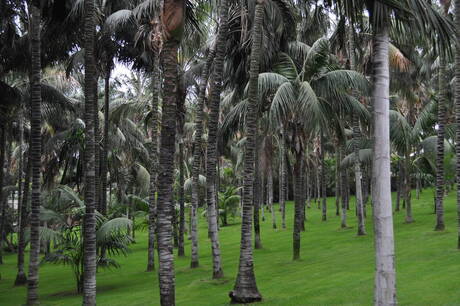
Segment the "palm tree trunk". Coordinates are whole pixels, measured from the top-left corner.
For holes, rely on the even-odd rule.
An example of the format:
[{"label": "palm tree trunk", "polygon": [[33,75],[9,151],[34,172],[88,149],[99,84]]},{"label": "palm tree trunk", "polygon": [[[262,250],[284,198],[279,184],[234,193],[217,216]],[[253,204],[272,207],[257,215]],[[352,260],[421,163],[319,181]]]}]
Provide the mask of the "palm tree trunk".
[{"label": "palm tree trunk", "polygon": [[160,74],[160,55],[157,48],[154,48],[154,56],[152,68],[152,84],[151,82],[152,89],[151,112],[151,146],[149,151],[150,161],[151,163],[150,168],[149,201],[149,213],[148,236],[148,254],[147,271],[151,271],[155,270],[154,259],[155,232],[156,228],[156,200],[157,184],[158,162],[158,135],[159,119],[158,110],[159,96]]},{"label": "palm tree trunk", "polygon": [[[175,284],[174,267],[173,244],[173,227],[172,222],[174,211],[172,187],[173,183],[176,128],[177,109],[177,88],[178,74],[177,67],[178,65],[177,54],[179,42],[174,39],[170,39],[165,42],[161,56],[163,63],[164,80],[163,91],[163,101],[161,127],[158,186],[157,219],[157,237],[158,245],[160,300],[162,306],[166,306],[175,305]],[[165,1],[165,11],[168,4]]]},{"label": "palm tree trunk", "polygon": [[[272,228],[275,229],[277,228],[275,210],[273,204],[273,174],[272,161],[272,157],[271,155],[267,162],[267,185],[268,201],[268,205],[270,209],[271,213],[272,221]],[[269,148],[273,148],[271,146],[271,136],[268,141],[270,141],[270,143]]]},{"label": "palm tree trunk", "polygon": [[6,209],[7,201],[3,201],[4,174],[5,162],[6,140],[6,124],[2,123],[0,126],[1,130],[0,139],[0,204],[1,208],[0,231],[0,264],[3,264],[3,250],[4,228],[4,223],[6,222],[6,218],[5,213]]},{"label": "palm tree trunk", "polygon": [[336,200],[335,198],[336,212],[336,216],[340,216],[340,205],[341,185],[340,178],[341,180],[340,165],[340,159],[341,161],[340,151],[338,148],[336,151],[336,167],[335,186],[335,194]]},{"label": "palm tree trunk", "polygon": [[239,263],[238,273],[233,290],[229,294],[232,303],[250,303],[260,301],[262,297],[257,288],[253,260],[253,252],[251,240],[252,230],[252,215],[254,195],[253,193],[255,149],[257,128],[257,120],[256,115],[258,99],[258,80],[261,54],[262,38],[262,27],[264,16],[264,10],[265,0],[257,0],[255,11],[251,53],[250,60],[250,75],[248,87],[248,96],[249,104],[245,122],[245,132],[247,139],[244,156],[243,195],[243,216],[241,232],[241,239]]},{"label": "palm tree trunk", "polygon": [[185,256],[184,243],[185,221],[185,215],[184,196],[185,196],[184,187],[184,144],[182,132],[179,137],[179,208],[179,222],[178,245],[178,256]]},{"label": "palm tree trunk", "polygon": [[[22,117],[21,117],[19,122],[20,126],[20,149],[21,147],[19,162],[19,174],[18,185],[19,189],[18,191],[19,195],[18,200],[19,217],[18,228],[18,248],[17,266],[18,270],[14,285],[19,286],[25,285],[27,282],[27,278],[24,269],[25,234],[25,230],[27,223],[27,201],[29,185],[30,160],[27,157],[27,161],[25,173],[25,181],[23,181],[23,162],[24,160],[22,151],[23,143],[24,129],[24,125]],[[19,116],[23,116],[22,111]]]},{"label": "palm tree trunk", "polygon": [[206,89],[208,82],[211,66],[215,56],[215,45],[210,49],[202,74],[202,79],[200,85],[198,101],[196,108],[195,135],[193,146],[192,180],[191,215],[191,241],[192,239],[191,248],[191,268],[195,268],[199,266],[198,239],[198,210],[200,190],[199,177],[201,164],[202,146],[203,123],[204,117],[204,102],[206,95]]},{"label": "palm tree trunk", "polygon": [[[347,169],[342,169],[340,170],[341,180],[341,185],[340,189],[341,199],[341,211],[342,209],[341,218],[341,227],[342,229],[347,228],[347,175]],[[344,146],[342,143],[340,146],[340,156],[344,156],[345,155],[345,151]]]},{"label": "palm tree trunk", "polygon": [[445,135],[446,113],[446,99],[447,91],[446,68],[446,62],[445,55],[441,54],[439,56],[440,61],[439,64],[439,88],[438,111],[438,120],[437,141],[436,164],[436,222],[435,231],[441,231],[445,230],[443,201],[444,195],[444,143]]},{"label": "palm tree trunk", "polygon": [[301,176],[302,166],[302,152],[296,154],[296,164],[294,170],[294,185],[295,189],[294,194],[295,200],[294,198],[295,204],[294,222],[293,239],[293,260],[297,260],[300,259],[300,233],[302,229],[303,216],[302,211],[302,180]]},{"label": "palm tree trunk", "polygon": [[29,268],[28,278],[27,305],[35,305],[39,303],[38,288],[39,273],[38,275],[39,265],[40,239],[39,234],[40,220],[39,220],[41,201],[40,197],[41,159],[41,65],[41,9],[33,4],[30,6],[32,17],[32,21],[30,29],[31,33],[31,105],[31,141],[30,145],[32,174],[32,193],[30,223],[30,245]]},{"label": "palm tree trunk", "polygon": [[456,155],[457,161],[456,166],[457,188],[457,211],[458,233],[458,237],[457,248],[460,249],[460,127],[460,107],[460,0],[455,0],[455,22],[457,31],[456,34],[456,42],[455,73],[455,111],[456,119],[455,117],[457,127],[456,132]]},{"label": "palm tree trunk", "polygon": [[321,187],[320,190],[322,205],[322,221],[326,221],[327,219],[327,201],[326,188],[326,184],[325,171],[326,173],[325,156],[324,139],[322,134],[321,133],[320,140],[320,160],[321,164],[320,183]]},{"label": "palm tree trunk", "polygon": [[[100,148],[101,138],[99,124],[99,110],[98,99],[99,95],[98,90],[98,85],[99,75],[96,67],[95,88],[94,86],[95,94],[95,98],[93,106],[94,110],[93,109],[94,121],[94,151],[95,161],[94,165],[95,177],[95,209],[98,210],[100,209],[101,188],[100,179],[100,158],[101,152]],[[96,63],[96,58],[94,60]]]},{"label": "palm tree trunk", "polygon": [[282,228],[285,229],[286,227],[285,209],[286,183],[286,166],[285,151],[286,145],[285,141],[284,128],[281,123],[280,133],[279,150],[280,159],[280,163],[279,168],[280,168],[279,177],[279,203],[281,211],[282,217]]},{"label": "palm tree trunk", "polygon": [[84,154],[85,166],[85,192],[84,196],[86,209],[84,219],[83,229],[84,241],[84,269],[83,292],[83,305],[96,305],[96,219],[95,214],[96,202],[95,175],[96,164],[95,155],[96,146],[95,143],[95,104],[97,99],[96,94],[97,90],[96,67],[94,55],[95,29],[95,5],[94,0],[84,0],[85,15],[84,28],[85,56],[85,116],[84,120],[86,125],[85,132],[85,150]]},{"label": "palm tree trunk", "polygon": [[216,45],[216,54],[214,62],[214,67],[213,82],[211,90],[210,111],[208,127],[207,162],[206,172],[207,184],[207,204],[208,210],[209,232],[211,240],[211,244],[213,261],[213,277],[214,279],[223,277],[218,231],[218,210],[216,198],[217,194],[216,185],[217,143],[217,137],[220,108],[220,97],[223,85],[222,81],[223,77],[224,60],[226,49],[226,40],[228,29],[228,0],[222,0],[220,7],[220,22]]},{"label": "palm tree trunk", "polygon": [[403,177],[403,168],[402,164],[400,160],[398,160],[398,166],[397,185],[397,189],[396,202],[395,211],[398,212],[400,211],[400,207],[401,193]]},{"label": "palm tree trunk", "polygon": [[110,81],[112,65],[112,60],[110,59],[106,66],[106,70],[104,82],[104,116],[103,139],[103,147],[101,159],[100,175],[101,177],[101,190],[99,206],[98,210],[101,214],[105,216],[107,212],[107,192],[108,158],[108,147],[110,111]]},{"label": "palm tree trunk", "polygon": [[410,167],[411,161],[410,152],[409,149],[406,153],[405,160],[405,178],[404,191],[406,206],[406,213],[405,222],[407,223],[411,223],[415,220],[413,220],[411,202],[411,178]]},{"label": "palm tree trunk", "polygon": [[261,187],[262,186],[261,182],[260,159],[260,138],[259,131],[258,127],[256,131],[255,148],[255,158],[254,165],[255,169],[254,176],[254,204],[253,202],[254,211],[253,215],[254,221],[254,231],[255,249],[261,249],[262,245],[260,235],[260,220],[259,216],[261,200],[261,196],[262,192]]},{"label": "palm tree trunk", "polygon": [[372,173],[373,177],[372,200],[374,212],[374,223],[376,258],[376,266],[374,300],[374,305],[396,305],[396,283],[394,242],[392,208],[391,201],[390,141],[389,130],[389,56],[388,52],[389,46],[389,37],[388,20],[385,20],[383,26],[377,27],[374,39],[374,53],[373,57],[374,81],[374,87],[372,96],[374,115],[374,128],[373,169]]}]

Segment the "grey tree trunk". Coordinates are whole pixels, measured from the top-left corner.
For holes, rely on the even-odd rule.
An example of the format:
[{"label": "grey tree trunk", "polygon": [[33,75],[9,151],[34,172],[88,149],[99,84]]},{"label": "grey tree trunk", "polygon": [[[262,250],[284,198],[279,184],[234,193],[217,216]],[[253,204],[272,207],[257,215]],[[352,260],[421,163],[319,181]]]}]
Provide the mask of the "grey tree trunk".
[{"label": "grey tree trunk", "polygon": [[239,263],[238,273],[233,290],[229,294],[232,303],[249,303],[261,301],[262,297],[257,288],[254,270],[252,241],[252,215],[254,195],[253,193],[254,175],[255,141],[257,130],[257,120],[256,115],[258,100],[258,80],[261,54],[262,38],[262,26],[264,18],[264,10],[265,0],[257,0],[255,11],[253,30],[252,44],[250,60],[250,75],[248,87],[248,93],[249,107],[245,122],[245,132],[247,139],[244,155],[243,196],[243,216],[241,232],[241,239]]},{"label": "grey tree trunk", "polygon": [[210,112],[208,126],[208,139],[206,159],[207,199],[208,230],[211,240],[211,247],[213,262],[213,278],[215,279],[223,277],[218,231],[218,204],[216,200],[217,195],[216,184],[216,179],[217,153],[217,141],[218,125],[220,109],[220,97],[223,86],[223,76],[224,60],[226,49],[226,40],[228,29],[228,0],[222,0],[220,7],[220,14],[219,29],[216,44],[216,55],[214,61],[214,71],[212,79],[213,83],[211,88],[210,107]]},{"label": "grey tree trunk", "polygon": [[456,154],[457,160],[456,167],[457,189],[457,213],[458,231],[458,235],[457,248],[460,249],[460,127],[460,63],[460,0],[455,0],[455,23],[457,32],[456,33],[456,40],[455,75],[456,79],[455,84],[455,112],[456,118],[455,118],[457,127],[456,132]]},{"label": "grey tree trunk", "polygon": [[444,143],[445,135],[446,113],[447,86],[446,71],[446,62],[445,55],[441,54],[439,56],[439,88],[438,111],[437,149],[436,156],[436,222],[435,231],[441,231],[445,230],[443,201],[444,197],[444,186],[445,182],[444,177]]},{"label": "grey tree trunk", "polygon": [[300,259],[300,238],[302,229],[303,217],[302,211],[303,207],[302,202],[303,202],[302,189],[302,157],[302,152],[296,152],[296,164],[294,168],[294,184],[295,188],[294,192],[295,202],[294,222],[293,237],[293,260],[296,260]]},{"label": "grey tree trunk", "polygon": [[104,82],[104,116],[103,137],[102,146],[103,146],[101,158],[100,174],[101,180],[101,186],[99,206],[98,210],[102,215],[106,215],[107,211],[107,195],[108,155],[109,148],[108,145],[109,132],[110,110],[110,81],[112,66],[112,59],[107,60]]},{"label": "grey tree trunk", "polygon": [[389,68],[389,35],[388,20],[385,20],[383,25],[377,28],[374,37],[373,61],[374,81],[374,87],[372,96],[374,115],[374,130],[373,167],[372,173],[373,177],[372,197],[374,221],[374,234],[376,257],[376,265],[374,299],[375,306],[397,305],[396,292],[396,280],[393,223],[391,197],[390,146],[389,123],[389,79],[390,75]]},{"label": "grey tree trunk", "polygon": [[[25,229],[28,222],[27,217],[27,196],[28,198],[30,164],[29,157],[27,160],[25,175],[26,177],[24,181],[24,173],[23,169],[24,159],[22,149],[23,145],[24,131],[23,113],[21,110],[19,123],[20,127],[20,151],[19,164],[18,195],[19,193],[18,202],[19,217],[18,228],[18,248],[17,266],[18,270],[14,285],[17,286],[21,286],[27,284],[27,279],[24,268],[25,235]],[[2,160],[0,157],[0,161]]]},{"label": "grey tree trunk", "polygon": [[320,171],[320,194],[322,205],[321,204],[322,210],[322,221],[326,221],[327,219],[327,201],[326,188],[326,184],[325,171],[326,173],[325,164],[325,157],[324,140],[323,135],[321,135],[320,144],[320,164],[321,162]]},{"label": "grey tree trunk", "polygon": [[286,180],[286,156],[285,151],[286,145],[283,125],[282,124],[280,130],[279,153],[280,157],[279,174],[279,203],[281,212],[282,220],[282,228],[286,230],[286,216],[285,212]]},{"label": "grey tree trunk", "polygon": [[6,209],[7,201],[3,201],[3,196],[4,178],[5,162],[6,140],[6,124],[2,122],[0,126],[1,129],[0,134],[0,204],[1,208],[0,231],[0,264],[3,264],[3,251],[4,229],[4,225],[6,221]]},{"label": "grey tree trunk", "polygon": [[85,166],[85,192],[84,196],[85,204],[85,212],[83,228],[84,243],[84,256],[83,305],[96,305],[96,263],[97,259],[96,248],[96,217],[95,213],[96,205],[96,193],[95,182],[96,178],[95,135],[95,103],[97,103],[97,98],[96,94],[97,90],[97,74],[94,49],[95,41],[95,5],[94,0],[84,0],[84,7],[85,11],[84,30],[85,64],[85,114],[84,118],[85,124],[85,150],[84,154]]},{"label": "grey tree trunk", "polygon": [[149,152],[151,165],[150,169],[149,200],[149,213],[148,236],[148,246],[147,271],[152,271],[155,269],[154,260],[155,233],[156,231],[156,208],[157,200],[156,202],[157,185],[158,163],[158,145],[159,123],[159,116],[158,111],[159,97],[160,75],[160,55],[157,47],[153,47],[154,57],[152,68],[152,84],[151,82],[152,89],[151,112],[151,146]]},{"label": "grey tree trunk", "polygon": [[410,223],[414,222],[413,216],[412,216],[411,195],[411,177],[410,168],[411,160],[410,153],[408,150],[405,155],[405,178],[404,191],[406,206],[406,214],[405,221],[406,223]]},{"label": "grey tree trunk", "polygon": [[[276,221],[276,216],[274,207],[273,202],[273,176],[272,159],[270,155],[267,166],[267,185],[268,201],[268,205],[270,209],[271,213],[272,221],[272,228],[275,229],[277,228]],[[270,147],[272,150],[271,144],[270,142]],[[271,137],[269,141],[271,142]]]},{"label": "grey tree trunk", "polygon": [[32,17],[30,29],[31,33],[31,74],[31,124],[30,153],[32,173],[32,190],[30,224],[30,248],[27,299],[27,305],[39,305],[38,287],[39,281],[39,261],[40,241],[39,232],[40,222],[39,218],[40,214],[41,198],[41,186],[40,186],[41,172],[41,78],[41,9],[33,4],[30,6]]},{"label": "grey tree trunk", "polygon": [[254,219],[254,233],[255,249],[261,249],[262,247],[261,239],[260,234],[260,219],[259,215],[261,202],[262,193],[262,189],[263,183],[261,182],[260,157],[260,138],[258,124],[256,124],[257,128],[256,128],[255,151],[255,158],[254,165],[255,169],[254,174],[254,201],[253,205],[254,209],[253,215]]},{"label": "grey tree trunk", "polygon": [[[160,302],[162,306],[166,306],[175,305],[175,281],[174,266],[173,243],[173,226],[172,222],[174,213],[173,192],[174,158],[175,148],[178,88],[177,84],[178,78],[178,63],[177,54],[179,42],[173,38],[167,40],[164,44],[161,54],[164,75],[161,129],[158,182],[157,219],[157,227],[156,231],[158,244],[159,272]],[[165,8],[174,4],[165,2]]]},{"label": "grey tree trunk", "polygon": [[192,180],[191,215],[191,268],[195,268],[199,266],[198,235],[198,214],[197,214],[199,202],[199,175],[201,166],[202,142],[204,112],[203,108],[206,95],[206,89],[208,82],[211,66],[215,56],[215,45],[210,50],[202,73],[202,77],[200,85],[198,101],[196,108],[195,135],[193,146]]}]

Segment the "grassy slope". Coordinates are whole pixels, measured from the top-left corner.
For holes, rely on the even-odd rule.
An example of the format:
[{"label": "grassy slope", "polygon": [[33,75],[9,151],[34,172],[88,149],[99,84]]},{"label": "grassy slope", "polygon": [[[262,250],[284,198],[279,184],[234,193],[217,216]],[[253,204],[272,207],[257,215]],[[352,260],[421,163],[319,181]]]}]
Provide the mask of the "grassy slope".
[{"label": "grassy slope", "polygon": [[[349,230],[339,230],[340,219],[334,215],[334,199],[329,198],[328,222],[320,222],[320,211],[314,207],[308,210],[307,231],[302,234],[301,261],[292,262],[292,206],[288,205],[288,230],[271,230],[270,214],[266,213],[267,220],[262,223],[262,240],[264,249],[255,251],[255,262],[258,287],[264,298],[263,305],[372,305],[374,260],[372,226],[369,217],[367,225],[369,235],[365,237],[356,237],[356,220],[353,213],[349,212]],[[432,190],[426,190],[419,201],[414,200],[414,215],[416,222],[409,225],[404,223],[404,212],[395,215],[396,246],[397,252],[397,285],[399,305],[460,305],[460,252],[456,250],[456,212],[454,191],[446,200],[446,231],[442,233],[433,232],[434,218],[432,211]],[[206,237],[205,219],[200,219],[200,268],[192,271],[189,267],[189,257],[176,260],[176,296],[178,305],[225,305],[229,301],[227,294],[232,288],[237,269],[239,250],[240,224],[222,228],[220,237],[225,278],[217,281],[211,280],[212,267],[210,255],[210,244]],[[159,305],[157,273],[145,273],[147,240],[145,233],[138,233],[137,243],[131,247],[133,251],[128,257],[120,259],[122,269],[98,272],[98,305]],[[75,284],[69,267],[43,265],[40,271],[40,289],[41,305],[81,305],[81,297],[74,294]],[[25,288],[13,288],[16,257],[8,254],[5,258],[6,265],[0,266],[2,277],[0,284],[0,305],[21,305],[25,300]],[[186,241],[186,254],[190,253],[190,241]],[[369,208],[368,216],[372,215]]]}]

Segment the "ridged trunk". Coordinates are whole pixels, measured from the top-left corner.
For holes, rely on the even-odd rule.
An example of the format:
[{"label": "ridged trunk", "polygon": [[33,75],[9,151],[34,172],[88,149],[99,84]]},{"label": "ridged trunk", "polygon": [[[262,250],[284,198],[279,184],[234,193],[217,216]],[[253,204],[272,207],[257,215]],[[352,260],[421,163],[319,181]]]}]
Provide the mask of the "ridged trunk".
[{"label": "ridged trunk", "polygon": [[165,42],[161,55],[163,67],[164,80],[163,89],[163,99],[161,125],[160,148],[159,162],[158,185],[157,218],[157,236],[158,246],[160,301],[162,306],[166,306],[175,305],[175,279],[174,266],[173,243],[173,226],[172,222],[174,213],[173,192],[175,143],[176,133],[177,103],[178,96],[177,89],[178,72],[177,69],[178,63],[177,54],[179,42],[172,39]]},{"label": "ridged trunk", "polygon": [[5,162],[6,140],[6,127],[4,123],[1,123],[0,128],[1,129],[0,134],[0,204],[1,208],[0,231],[0,264],[3,264],[3,250],[4,228],[4,224],[6,221],[5,214],[6,210],[7,200],[3,201],[4,174]]},{"label": "ridged trunk", "polygon": [[320,174],[320,197],[321,199],[322,221],[326,221],[327,219],[327,203],[326,186],[326,182],[325,171],[326,173],[325,157],[324,140],[323,135],[321,135],[320,142]]},{"label": "ridged trunk", "polygon": [[300,238],[302,229],[303,217],[302,208],[303,210],[302,181],[302,154],[301,152],[296,154],[296,164],[294,168],[294,199],[295,203],[294,216],[293,243],[293,260],[296,260],[300,259],[300,245],[301,243]]},{"label": "ridged trunk", "polygon": [[96,217],[95,213],[96,205],[96,188],[95,184],[96,176],[96,163],[95,152],[96,148],[95,141],[95,109],[97,86],[97,73],[94,54],[95,34],[95,5],[94,0],[84,0],[84,7],[85,11],[84,30],[85,64],[85,112],[84,116],[85,126],[85,150],[84,154],[85,178],[85,188],[84,199],[86,208],[85,213],[83,227],[84,259],[83,300],[83,305],[96,305],[96,263],[97,259],[96,248]]},{"label": "ridged trunk", "polygon": [[217,137],[219,121],[220,107],[220,96],[222,92],[223,84],[223,77],[224,59],[226,51],[226,40],[228,29],[228,0],[222,0],[220,7],[220,12],[219,29],[216,42],[216,53],[214,61],[214,71],[212,79],[212,83],[210,99],[210,112],[208,126],[208,138],[206,160],[207,158],[206,168],[207,196],[208,230],[211,240],[211,247],[213,262],[213,279],[224,277],[223,276],[218,231],[218,208],[216,198],[217,197],[216,182],[217,170],[216,172],[218,154],[217,149]]},{"label": "ridged trunk", "polygon": [[378,306],[389,305],[397,305],[396,292],[395,254],[394,245],[393,223],[391,197],[391,185],[389,115],[389,80],[390,76],[389,65],[389,31],[388,20],[385,20],[383,25],[377,28],[374,36],[373,61],[373,74],[374,86],[372,95],[373,107],[374,128],[373,169],[372,173],[373,177],[372,200],[374,212],[374,234],[376,258],[376,265],[374,299],[374,304]]},{"label": "ridged trunk", "polygon": [[[360,124],[358,115],[355,111],[352,115],[353,131],[354,146],[353,148],[355,156],[354,163],[355,189],[356,207],[357,211],[358,223],[358,229],[357,236],[366,235],[365,226],[365,220],[363,198],[361,176],[362,178],[361,165],[359,155],[359,144],[361,134],[360,129]],[[356,70],[355,55],[355,51],[354,30],[352,25],[349,28],[350,54],[350,70]]]},{"label": "ridged trunk", "polygon": [[335,186],[335,200],[336,212],[336,216],[340,216],[340,200],[341,190],[340,192],[341,187],[341,183],[340,164],[341,158],[339,149],[337,149],[336,152],[336,167]]},{"label": "ridged trunk", "polygon": [[[456,33],[456,41],[455,74],[456,79],[455,84],[455,109],[456,119],[455,117],[457,127],[460,127],[460,0],[455,0],[455,23],[457,32]],[[456,166],[457,188],[457,211],[458,233],[458,239],[457,246],[460,250],[460,128],[456,128],[456,155],[457,161]]]},{"label": "ridged trunk", "polygon": [[107,64],[105,73],[104,82],[104,124],[103,131],[102,150],[100,168],[100,175],[101,179],[100,186],[100,198],[98,211],[103,215],[106,215],[107,211],[107,192],[108,158],[108,153],[109,149],[108,145],[109,131],[110,109],[110,81],[112,65],[112,60],[110,59]]},{"label": "ridged trunk", "polygon": [[286,175],[287,177],[286,168],[286,156],[285,151],[286,145],[283,125],[281,125],[280,133],[279,148],[280,163],[279,164],[279,203],[281,212],[282,222],[282,228],[285,229],[286,227],[285,209],[286,185]]},{"label": "ridged trunk", "polygon": [[[271,155],[267,162],[267,179],[268,207],[270,208],[272,220],[272,228],[275,229],[277,228],[276,220],[276,216],[275,209],[273,203],[273,191],[274,193],[273,186],[273,173],[272,160]],[[269,138],[270,143],[269,148],[272,149],[271,144],[271,138]]]},{"label": "ridged trunk", "polygon": [[239,265],[237,278],[233,289],[229,294],[232,303],[250,303],[262,300],[262,297],[257,288],[254,270],[252,240],[252,224],[254,169],[255,147],[257,128],[257,120],[256,115],[258,100],[258,80],[261,54],[262,38],[262,26],[264,18],[264,10],[265,0],[257,0],[254,20],[252,45],[250,59],[250,75],[248,87],[248,99],[249,103],[245,123],[245,134],[247,138],[244,154],[243,187],[243,211]]},{"label": "ridged trunk", "polygon": [[203,124],[204,116],[204,101],[206,97],[206,92],[211,66],[214,60],[215,54],[215,47],[213,46],[210,50],[202,73],[202,77],[199,90],[198,102],[196,108],[195,135],[193,146],[192,180],[191,215],[191,265],[190,263],[191,268],[195,268],[199,266],[198,232],[198,211],[200,191],[199,177],[201,165]]},{"label": "ridged trunk", "polygon": [[[95,178],[95,209],[99,211],[101,204],[100,205],[101,195],[100,170],[101,152],[101,146],[100,148],[101,141],[101,137],[99,123],[99,113],[98,96],[99,98],[98,87],[99,75],[96,65],[96,77],[94,89],[95,91],[94,97],[95,96],[93,107],[94,125],[94,152],[95,160],[94,164]],[[93,60],[96,62],[96,59]]]},{"label": "ridged trunk", "polygon": [[[347,178],[348,174],[347,173],[347,169],[340,169],[341,181],[340,179],[341,186],[340,186],[341,208],[341,227],[342,229],[347,228],[347,185]],[[340,147],[340,156],[344,156],[345,154],[345,149],[343,144],[341,144]]]},{"label": "ridged trunk", "polygon": [[446,62],[445,55],[441,54],[439,56],[439,88],[438,111],[438,115],[437,122],[438,120],[437,139],[436,166],[436,222],[435,231],[441,231],[445,230],[443,201],[444,197],[444,186],[445,182],[444,177],[444,143],[445,135],[446,113],[447,86],[446,71]]},{"label": "ridged trunk", "polygon": [[185,257],[184,241],[185,223],[185,206],[184,175],[184,142],[182,132],[179,137],[179,184],[178,188],[179,188],[178,194],[179,198],[179,221],[178,242],[178,256]]},{"label": "ridged trunk", "polygon": [[262,175],[260,167],[260,140],[259,129],[257,126],[256,130],[255,149],[255,154],[254,169],[255,167],[254,176],[254,201],[253,205],[254,209],[253,215],[254,229],[254,245],[255,249],[261,249],[262,247],[261,239],[260,234],[260,214],[259,216],[260,211],[262,194],[262,187],[263,185],[261,177]]},{"label": "ridged trunk", "polygon": [[410,151],[407,151],[405,155],[405,175],[404,190],[404,194],[406,206],[405,205],[406,212],[405,221],[406,223],[410,223],[414,222],[413,216],[412,216],[411,195],[411,177],[410,166],[411,162]]},{"label": "ridged trunk", "polygon": [[19,160],[18,196],[18,241],[17,266],[18,270],[14,285],[17,286],[21,286],[27,284],[27,279],[24,268],[25,234],[25,229],[28,222],[27,217],[27,200],[26,195],[28,197],[30,164],[29,158],[27,158],[27,163],[25,169],[25,180],[24,177],[24,168],[23,170],[24,159],[22,149],[24,141],[24,132],[23,113],[18,114],[21,116],[19,121],[20,129],[20,148],[21,148]]},{"label": "ridged trunk", "polygon": [[151,164],[150,168],[149,201],[149,213],[148,236],[148,246],[147,271],[151,271],[155,270],[154,259],[155,234],[156,224],[156,199],[157,185],[158,163],[158,151],[159,117],[158,107],[159,101],[160,71],[160,55],[156,48],[154,48],[154,56],[152,68],[152,81],[151,85],[152,89],[151,112],[151,146],[149,151],[149,155]]},{"label": "ridged trunk", "polygon": [[41,79],[41,9],[32,4],[30,7],[32,16],[30,29],[31,33],[30,39],[31,43],[31,121],[30,154],[32,173],[31,213],[30,218],[30,248],[29,265],[27,299],[27,305],[35,305],[39,304],[38,288],[39,280],[39,261],[40,241],[39,232],[40,222],[39,218],[40,214],[41,198],[41,184],[40,186],[41,173]]}]

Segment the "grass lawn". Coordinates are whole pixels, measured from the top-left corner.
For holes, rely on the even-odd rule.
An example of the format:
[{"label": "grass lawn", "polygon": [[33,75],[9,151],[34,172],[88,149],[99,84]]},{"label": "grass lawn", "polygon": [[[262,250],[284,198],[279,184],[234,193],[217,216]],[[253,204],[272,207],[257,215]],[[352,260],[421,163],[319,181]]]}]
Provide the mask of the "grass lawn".
[{"label": "grass lawn", "polygon": [[[286,230],[271,228],[270,213],[266,212],[266,221],[261,223],[262,250],[255,250],[255,269],[258,287],[264,299],[262,305],[373,305],[373,282],[374,264],[373,233],[370,206],[367,211],[367,237],[356,237],[356,220],[353,210],[349,211],[348,225],[350,229],[340,230],[340,217],[335,216],[334,198],[328,198],[328,222],[322,222],[320,210],[313,208],[307,210],[306,232],[302,233],[301,261],[292,262],[292,232],[293,204],[288,204]],[[441,233],[433,231],[435,220],[433,213],[433,190],[425,190],[420,200],[413,200],[414,224],[404,224],[404,211],[395,214],[397,277],[397,292],[399,305],[460,305],[460,252],[456,249],[457,231],[455,192],[451,192],[445,202],[446,231]],[[193,270],[189,268],[190,240],[186,241],[186,257],[176,259],[176,305],[192,306],[197,305],[228,305],[228,292],[232,289],[237,271],[239,252],[240,230],[239,218],[232,225],[222,228],[219,234],[225,278],[220,280],[212,280],[211,246],[207,237],[205,218],[200,218],[200,267]],[[145,272],[147,253],[146,232],[137,232],[137,243],[132,245],[132,252],[126,257],[118,258],[122,266],[119,270],[99,271],[97,277],[97,305],[159,305],[158,274]],[[70,267],[46,264],[40,267],[40,281],[39,290],[41,305],[81,305],[81,297],[75,293],[75,283]],[[0,305],[22,305],[25,301],[26,289],[13,287],[16,271],[16,255],[5,255],[5,265],[0,266]],[[280,216],[277,209],[278,222]]]}]

